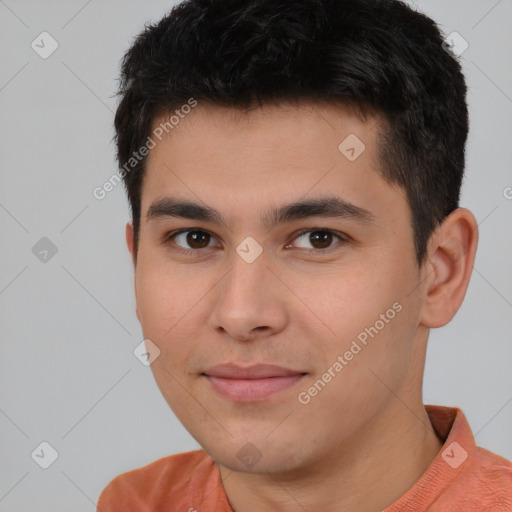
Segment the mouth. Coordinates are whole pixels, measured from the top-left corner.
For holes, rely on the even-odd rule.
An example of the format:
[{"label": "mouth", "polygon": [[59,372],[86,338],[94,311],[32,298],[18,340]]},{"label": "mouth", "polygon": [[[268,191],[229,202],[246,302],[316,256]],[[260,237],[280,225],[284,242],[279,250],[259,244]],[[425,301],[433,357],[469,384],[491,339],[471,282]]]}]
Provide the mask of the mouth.
[{"label": "mouth", "polygon": [[208,380],[213,390],[222,396],[236,402],[255,402],[264,400],[275,394],[290,388],[299,382],[308,373],[274,365],[260,364],[247,367],[229,363],[215,366],[200,374]]}]

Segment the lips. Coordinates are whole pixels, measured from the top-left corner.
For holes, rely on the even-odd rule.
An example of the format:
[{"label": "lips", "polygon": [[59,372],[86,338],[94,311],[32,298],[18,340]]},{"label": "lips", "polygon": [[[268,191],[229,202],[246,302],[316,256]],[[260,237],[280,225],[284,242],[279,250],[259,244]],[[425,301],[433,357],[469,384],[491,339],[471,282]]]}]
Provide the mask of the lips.
[{"label": "lips", "polygon": [[225,397],[238,402],[262,401],[274,394],[285,390],[293,386],[304,377],[305,373],[298,370],[267,364],[261,364],[245,367],[229,363],[214,366],[206,370],[203,374],[209,382],[214,391]]}]

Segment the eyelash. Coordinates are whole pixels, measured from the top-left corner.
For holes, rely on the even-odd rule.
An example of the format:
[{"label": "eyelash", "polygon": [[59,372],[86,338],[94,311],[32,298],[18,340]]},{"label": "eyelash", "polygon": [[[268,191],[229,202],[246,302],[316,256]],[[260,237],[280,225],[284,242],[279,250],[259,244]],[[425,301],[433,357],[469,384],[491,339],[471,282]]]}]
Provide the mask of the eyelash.
[{"label": "eyelash", "polygon": [[[185,228],[180,230],[171,232],[165,235],[162,241],[163,245],[167,245],[172,241],[174,245],[173,250],[187,255],[196,254],[201,251],[210,248],[209,246],[201,249],[184,249],[173,242],[173,239],[181,233],[196,232],[205,233],[215,238],[209,231],[197,228]],[[310,228],[308,229],[304,229],[295,234],[292,240],[292,242],[307,233],[322,232],[332,234],[340,240],[339,244],[347,243],[351,240],[348,236],[340,232],[325,228]],[[335,244],[323,249],[312,249],[298,248],[301,250],[309,254],[316,253],[328,253],[337,246]]]}]

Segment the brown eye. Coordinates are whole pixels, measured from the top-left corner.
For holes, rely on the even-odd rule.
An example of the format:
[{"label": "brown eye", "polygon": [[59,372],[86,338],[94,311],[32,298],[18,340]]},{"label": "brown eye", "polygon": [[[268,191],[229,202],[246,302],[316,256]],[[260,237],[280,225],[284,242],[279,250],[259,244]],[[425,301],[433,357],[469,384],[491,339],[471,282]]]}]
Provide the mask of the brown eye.
[{"label": "brown eye", "polygon": [[183,231],[174,235],[171,237],[178,246],[179,247],[185,250],[194,250],[203,249],[209,246],[210,242],[212,238],[210,234],[204,231],[200,230],[189,230],[187,231]]},{"label": "brown eye", "polygon": [[309,240],[316,249],[322,249],[330,246],[333,238],[332,233],[325,231],[318,231],[312,232],[309,236]]},{"label": "brown eye", "polygon": [[[306,249],[313,250],[320,250],[330,248],[337,239],[343,241],[342,236],[337,234],[330,230],[324,229],[318,229],[316,230],[312,230],[302,231],[295,239],[293,245]],[[309,246],[303,244],[310,244],[310,248]]]}]

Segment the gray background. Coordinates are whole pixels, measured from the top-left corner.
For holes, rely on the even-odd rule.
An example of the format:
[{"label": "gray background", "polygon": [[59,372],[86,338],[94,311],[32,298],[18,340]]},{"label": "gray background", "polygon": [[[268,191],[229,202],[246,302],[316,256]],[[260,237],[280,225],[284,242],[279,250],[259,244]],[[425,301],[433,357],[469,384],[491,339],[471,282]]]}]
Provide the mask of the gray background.
[{"label": "gray background", "polygon": [[[123,237],[129,209],[121,185],[99,202],[91,193],[115,171],[112,122],[116,103],[114,96],[119,59],[146,22],[158,20],[174,3],[167,1],[56,1],[0,0],[0,164],[1,168],[0,219],[3,249],[0,253],[0,302],[2,339],[0,365],[0,511],[94,511],[98,494],[114,476],[170,454],[199,448],[167,407],[149,371],[132,354],[143,338],[135,315],[132,268]],[[471,127],[468,148],[467,174],[461,203],[473,211],[480,225],[480,244],[471,284],[463,306],[450,326],[431,332],[424,388],[425,402],[463,408],[479,444],[512,460],[512,337],[512,238],[512,191],[512,143],[511,1],[418,1],[418,8],[438,21],[446,35],[457,30],[470,45],[461,58],[468,81]],[[59,453],[57,460],[45,471],[30,456],[43,440],[49,442]],[[31,47],[31,42],[45,30],[60,44],[51,56],[43,60]],[[31,250],[42,237],[48,237],[58,250],[43,263]]]}]

